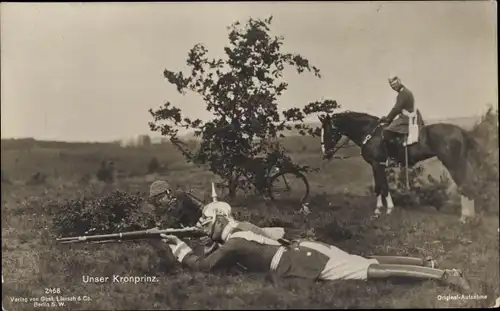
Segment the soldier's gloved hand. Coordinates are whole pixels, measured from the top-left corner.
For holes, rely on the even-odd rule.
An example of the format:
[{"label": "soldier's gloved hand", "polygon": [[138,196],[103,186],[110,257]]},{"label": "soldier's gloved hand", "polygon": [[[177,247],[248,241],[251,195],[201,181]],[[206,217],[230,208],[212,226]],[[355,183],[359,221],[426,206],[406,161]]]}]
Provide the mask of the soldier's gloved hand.
[{"label": "soldier's gloved hand", "polygon": [[380,123],[383,124],[388,123],[388,120],[386,116],[384,116],[380,118]]},{"label": "soldier's gloved hand", "polygon": [[183,241],[176,236],[175,235],[171,235],[161,234],[160,236],[162,237],[162,241],[170,245],[174,245],[174,246],[179,244],[183,242]]},{"label": "soldier's gloved hand", "polygon": [[161,234],[162,241],[166,243],[170,249],[172,253],[177,260],[177,261],[182,262],[183,258],[193,250],[189,247],[189,246],[176,236],[174,235],[169,235]]}]

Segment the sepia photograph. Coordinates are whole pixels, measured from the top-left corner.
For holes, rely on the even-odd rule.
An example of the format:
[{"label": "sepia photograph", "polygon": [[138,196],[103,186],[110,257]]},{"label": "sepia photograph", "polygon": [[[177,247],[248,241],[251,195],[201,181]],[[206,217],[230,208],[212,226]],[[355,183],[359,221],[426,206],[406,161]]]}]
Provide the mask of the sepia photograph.
[{"label": "sepia photograph", "polygon": [[400,1],[106,2],[0,3],[1,90],[2,310],[182,310],[500,308],[500,275],[497,2],[485,1]]}]

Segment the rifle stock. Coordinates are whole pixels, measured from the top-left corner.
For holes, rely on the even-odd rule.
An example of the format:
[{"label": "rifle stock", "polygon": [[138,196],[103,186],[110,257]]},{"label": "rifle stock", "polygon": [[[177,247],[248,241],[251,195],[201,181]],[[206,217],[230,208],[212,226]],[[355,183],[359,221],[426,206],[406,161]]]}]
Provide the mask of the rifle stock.
[{"label": "rifle stock", "polygon": [[58,238],[55,240],[62,244],[77,243],[83,243],[87,242],[94,243],[101,243],[116,242],[134,240],[148,239],[161,238],[160,234],[174,235],[181,237],[201,237],[206,235],[200,228],[194,227],[188,227],[190,228],[172,229],[162,229],[154,228],[146,230],[124,232],[109,234],[68,237]]}]

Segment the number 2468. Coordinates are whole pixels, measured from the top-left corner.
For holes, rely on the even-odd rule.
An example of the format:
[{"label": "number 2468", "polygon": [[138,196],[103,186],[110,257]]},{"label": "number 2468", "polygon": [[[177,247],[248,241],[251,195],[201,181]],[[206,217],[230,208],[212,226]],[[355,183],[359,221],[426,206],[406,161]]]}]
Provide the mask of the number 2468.
[{"label": "number 2468", "polygon": [[45,294],[60,294],[61,292],[60,288],[45,288]]}]

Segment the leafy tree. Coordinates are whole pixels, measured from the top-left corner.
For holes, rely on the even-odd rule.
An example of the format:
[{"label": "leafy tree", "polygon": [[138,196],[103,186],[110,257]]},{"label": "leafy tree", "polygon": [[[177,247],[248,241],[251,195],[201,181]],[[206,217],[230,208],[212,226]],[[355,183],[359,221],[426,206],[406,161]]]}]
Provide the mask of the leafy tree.
[{"label": "leafy tree", "polygon": [[[278,99],[289,86],[282,77],[286,66],[293,67],[299,75],[307,71],[321,79],[320,70],[299,54],[281,52],[284,38],[280,36],[273,37],[269,34],[272,16],[264,20],[249,19],[246,25],[236,22],[228,27],[229,45],[223,48],[227,59],[210,59],[207,55],[208,51],[203,44],[196,44],[188,53],[187,65],[191,68],[189,73],[177,72],[166,69],[164,75],[168,82],[176,86],[178,92],[184,95],[189,90],[200,95],[206,104],[206,109],[214,115],[214,119],[204,122],[199,119],[193,120],[183,115],[180,109],[167,102],[156,111],[148,110],[155,121],[148,122],[152,131],[156,131],[167,137],[181,150],[188,161],[203,164],[209,164],[211,171],[230,182],[235,174],[249,161],[263,154],[265,159],[278,156],[299,171],[310,171],[309,167],[294,164],[279,143],[278,137],[284,137],[282,131],[294,127],[300,130],[301,135],[314,134],[314,130],[303,123],[305,115],[297,107],[278,113]],[[194,135],[201,138],[201,145],[197,152],[189,151],[181,142],[177,136],[179,128],[194,129]],[[335,101],[329,101],[330,106],[336,107]]]}]

